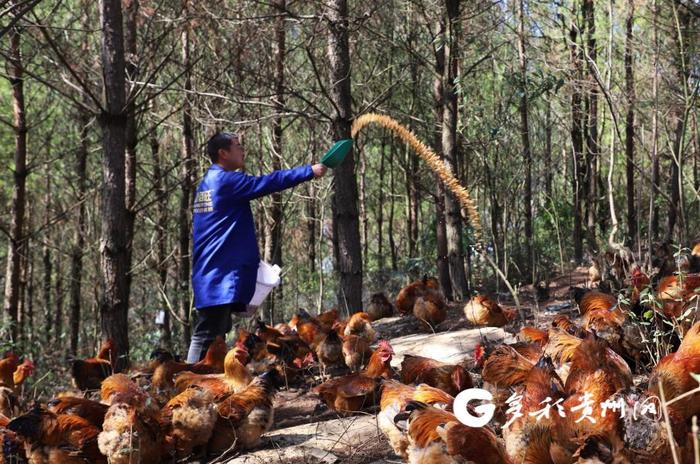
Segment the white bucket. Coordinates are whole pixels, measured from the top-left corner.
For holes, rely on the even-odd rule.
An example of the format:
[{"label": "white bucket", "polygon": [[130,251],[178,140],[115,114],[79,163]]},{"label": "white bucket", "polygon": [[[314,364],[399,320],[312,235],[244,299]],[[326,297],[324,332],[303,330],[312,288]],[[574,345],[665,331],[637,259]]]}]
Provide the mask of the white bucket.
[{"label": "white bucket", "polygon": [[256,288],[254,295],[248,305],[255,307],[260,306],[265,299],[273,289],[279,285],[281,281],[280,277],[281,269],[278,265],[271,265],[263,261],[260,261],[257,276]]}]

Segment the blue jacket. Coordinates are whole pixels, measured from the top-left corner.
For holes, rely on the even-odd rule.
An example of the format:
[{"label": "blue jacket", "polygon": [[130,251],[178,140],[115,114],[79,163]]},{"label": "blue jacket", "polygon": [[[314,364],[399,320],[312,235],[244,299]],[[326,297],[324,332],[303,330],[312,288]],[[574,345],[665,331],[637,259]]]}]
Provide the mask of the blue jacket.
[{"label": "blue jacket", "polygon": [[276,171],[270,174],[256,177],[235,171],[226,171],[216,163],[209,169],[198,187],[193,207],[193,254],[192,283],[194,295],[194,305],[198,309],[229,303],[249,303],[254,293],[260,256],[256,238],[255,227],[249,201],[259,197],[293,187],[314,177],[310,164],[292,169]]}]

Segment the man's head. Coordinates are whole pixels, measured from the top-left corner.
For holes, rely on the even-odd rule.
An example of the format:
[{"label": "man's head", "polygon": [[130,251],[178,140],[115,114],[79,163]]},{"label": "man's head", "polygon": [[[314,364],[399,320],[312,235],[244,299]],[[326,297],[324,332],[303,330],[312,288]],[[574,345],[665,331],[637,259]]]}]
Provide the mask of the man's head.
[{"label": "man's head", "polygon": [[207,150],[212,162],[220,165],[226,170],[230,170],[243,169],[245,166],[244,162],[245,156],[243,148],[241,144],[239,135],[223,132],[219,132],[212,136],[207,143]]}]

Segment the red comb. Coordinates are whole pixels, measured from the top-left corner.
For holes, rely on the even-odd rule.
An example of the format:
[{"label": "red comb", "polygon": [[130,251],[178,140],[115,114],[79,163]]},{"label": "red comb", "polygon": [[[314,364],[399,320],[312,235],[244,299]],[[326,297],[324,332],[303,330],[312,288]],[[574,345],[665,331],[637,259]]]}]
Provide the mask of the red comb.
[{"label": "red comb", "polygon": [[479,343],[477,343],[476,347],[475,345],[474,354],[475,360],[478,362],[484,354],[484,350],[481,344]]}]

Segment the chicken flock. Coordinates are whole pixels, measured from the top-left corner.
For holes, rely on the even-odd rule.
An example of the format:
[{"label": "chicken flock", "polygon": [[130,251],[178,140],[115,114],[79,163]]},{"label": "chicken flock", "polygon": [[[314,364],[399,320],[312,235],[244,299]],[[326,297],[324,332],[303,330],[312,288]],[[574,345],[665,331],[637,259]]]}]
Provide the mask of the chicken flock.
[{"label": "chicken flock", "polygon": [[[271,326],[257,319],[254,330],[239,329],[231,348],[219,336],[200,362],[188,365],[166,350],[156,349],[148,363],[124,373],[112,373],[115,343],[105,339],[95,358],[70,360],[75,392],[60,394],[46,402],[21,403],[21,385],[34,369],[33,363],[8,352],[0,362],[0,463],[143,463],[178,462],[241,453],[260,445],[261,438],[274,424],[275,392],[290,385],[312,386],[320,407],[347,416],[364,410],[377,414],[377,423],[396,455],[412,464],[472,463],[483,464],[646,463],[695,462],[693,419],[700,411],[696,372],[700,374],[700,322],[695,322],[700,273],[664,276],[652,282],[638,266],[629,268],[629,286],[618,296],[595,289],[571,289],[581,318],[558,315],[546,326],[522,326],[516,343],[495,345],[485,339],[459,363],[453,364],[405,353],[398,371],[390,364],[395,353],[389,341],[380,339],[372,322],[395,314],[414,318],[425,331],[432,334],[447,317],[448,308],[435,279],[425,277],[402,288],[393,304],[382,292],[372,295],[366,309],[343,320],[335,308],[314,316],[300,309],[289,322]],[[518,314],[483,294],[472,297],[463,307],[465,319],[475,326],[508,326]],[[675,347],[656,362],[639,320],[652,325],[657,318],[674,321]],[[480,418],[486,404],[459,402],[460,392],[484,389],[492,399],[492,418],[486,426],[470,427],[460,420],[464,413]]]}]

